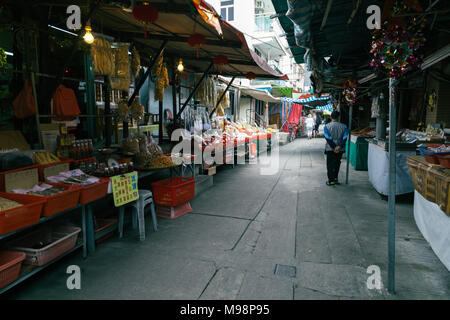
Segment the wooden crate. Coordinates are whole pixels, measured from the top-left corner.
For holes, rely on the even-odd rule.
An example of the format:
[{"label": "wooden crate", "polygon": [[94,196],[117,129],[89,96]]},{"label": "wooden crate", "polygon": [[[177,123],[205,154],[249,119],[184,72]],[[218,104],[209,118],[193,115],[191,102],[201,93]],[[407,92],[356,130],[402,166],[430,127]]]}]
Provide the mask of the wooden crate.
[{"label": "wooden crate", "polygon": [[411,175],[412,180],[417,191],[429,201],[433,202],[440,206],[441,210],[450,215],[450,170],[439,165],[428,163],[422,156],[408,156],[407,162]]},{"label": "wooden crate", "polygon": [[428,184],[428,188],[434,188],[430,189],[430,193],[433,189],[435,192],[435,198],[433,202],[440,206],[441,210],[445,212],[448,215],[450,215],[450,190],[449,186],[450,182],[450,170],[446,168],[441,167],[439,168],[435,168],[431,171],[429,173],[427,180]]}]

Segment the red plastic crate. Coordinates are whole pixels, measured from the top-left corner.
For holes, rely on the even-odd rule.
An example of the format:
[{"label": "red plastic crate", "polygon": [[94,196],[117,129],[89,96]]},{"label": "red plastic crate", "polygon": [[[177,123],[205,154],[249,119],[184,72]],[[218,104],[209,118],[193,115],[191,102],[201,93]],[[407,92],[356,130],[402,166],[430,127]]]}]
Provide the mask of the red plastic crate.
[{"label": "red plastic crate", "polygon": [[157,205],[169,207],[175,207],[182,204],[187,202],[194,198],[195,194],[195,178],[178,177],[171,178],[156,182],[152,184],[154,200]]},{"label": "red plastic crate", "polygon": [[23,252],[5,251],[0,251],[0,288],[4,287],[18,279],[22,263],[26,256]]},{"label": "red plastic crate", "polygon": [[68,163],[69,165],[69,170],[70,168],[71,163],[73,160],[71,159],[67,159],[57,162],[45,164],[38,164],[38,173],[39,179],[40,181],[44,181],[46,180],[44,176],[44,170],[45,168],[57,165]]},{"label": "red plastic crate", "polygon": [[33,166],[29,166],[20,168],[17,169],[0,172],[0,190],[1,192],[5,191],[5,175],[10,173],[17,172],[30,169],[38,168],[40,166],[38,165],[31,165]]},{"label": "red plastic crate", "polygon": [[[117,219],[96,219],[96,220],[98,227],[94,232],[95,234],[96,235],[101,232],[115,225],[117,225]],[[95,240],[95,243],[98,244],[104,241],[112,236],[116,233],[117,229],[115,229],[107,234],[100,238]]]},{"label": "red plastic crate", "polygon": [[156,215],[163,218],[171,219],[175,219],[179,217],[192,211],[192,209],[189,202],[185,203],[175,207],[171,207],[161,206],[156,205],[155,208]]},{"label": "red plastic crate", "polygon": [[[80,186],[73,185],[69,185],[53,183],[47,183],[61,188],[65,188],[66,190],[55,195],[47,197],[42,197],[48,200],[44,206],[42,214],[43,217],[48,217],[72,208],[78,205],[80,197],[81,190],[82,190]],[[35,197],[40,198],[39,195]]]},{"label": "red plastic crate", "polygon": [[0,212],[0,235],[4,234],[29,226],[38,222],[40,218],[43,208],[46,202],[46,199],[39,199],[35,196],[8,193],[0,192],[0,197],[15,201],[19,203],[23,204],[23,206],[16,208],[11,209]]},{"label": "red plastic crate", "polygon": [[85,186],[81,187],[80,198],[79,202],[82,204],[86,204],[104,197],[106,196],[108,190],[109,178],[99,178],[101,182],[87,186]]}]

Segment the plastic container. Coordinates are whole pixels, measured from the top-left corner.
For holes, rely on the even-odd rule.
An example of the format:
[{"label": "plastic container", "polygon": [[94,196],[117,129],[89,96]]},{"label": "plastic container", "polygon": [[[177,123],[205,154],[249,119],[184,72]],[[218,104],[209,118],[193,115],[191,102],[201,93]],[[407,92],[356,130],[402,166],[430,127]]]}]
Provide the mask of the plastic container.
[{"label": "plastic container", "polygon": [[11,170],[0,172],[0,191],[5,191],[5,175],[7,175],[7,174],[21,171],[31,169],[37,168],[40,166],[38,165],[31,165],[33,166],[29,166],[12,170]]},{"label": "plastic container", "polygon": [[21,266],[26,256],[23,252],[4,251],[0,251],[0,288],[4,287],[18,279],[20,272]]},{"label": "plastic container", "polygon": [[[11,242],[8,246],[13,250],[22,252],[26,254],[26,257],[24,261],[25,264],[29,264],[35,266],[42,266],[50,262],[75,247],[79,233],[81,232],[81,228],[68,226],[46,226],[43,228],[39,229]],[[44,247],[37,249],[34,247],[41,242],[46,243]]]},{"label": "plastic container", "polygon": [[[97,229],[94,230],[95,235],[99,234],[99,233],[116,225],[117,225],[117,219],[96,219],[97,225]],[[95,243],[98,244],[109,238],[115,234],[117,230],[117,228],[98,239],[95,240]]]},{"label": "plastic container", "polygon": [[85,186],[81,187],[80,196],[80,200],[78,201],[82,204],[86,204],[94,201],[104,197],[106,196],[108,190],[109,178],[99,178],[101,182],[87,186]]},{"label": "plastic container", "polygon": [[438,156],[439,164],[444,167],[450,169],[450,155],[445,155],[441,156]]},{"label": "plastic container", "polygon": [[156,215],[163,218],[171,219],[175,219],[183,215],[192,211],[192,209],[189,202],[185,203],[175,207],[171,207],[161,206],[156,205],[155,208]]},{"label": "plastic container", "polygon": [[424,157],[426,160],[428,162],[432,164],[439,164],[439,160],[436,154],[426,154],[425,152]]},{"label": "plastic container", "polygon": [[59,162],[50,163],[46,164],[41,164],[37,165],[38,167],[38,172],[39,180],[41,181],[46,181],[44,173],[45,168],[46,168],[67,163],[69,168],[70,168],[71,162],[74,160],[70,159],[66,159]]},{"label": "plastic container", "polygon": [[[42,217],[48,217],[53,215],[70,209],[78,205],[82,188],[78,186],[53,183],[47,183],[61,188],[65,188],[67,190],[52,196],[44,197],[47,201],[43,209],[42,213]],[[35,197],[40,198],[39,195]]]},{"label": "plastic container", "polygon": [[44,206],[47,200],[43,199],[40,199],[35,196],[8,193],[0,192],[0,197],[15,201],[19,203],[23,204],[23,206],[7,210],[0,212],[0,235],[1,235],[32,225],[38,222],[40,218]]},{"label": "plastic container", "polygon": [[175,207],[179,205],[183,204],[189,201],[194,198],[195,194],[195,178],[178,177],[171,178],[156,182],[152,184],[154,200],[157,205],[169,207]]}]

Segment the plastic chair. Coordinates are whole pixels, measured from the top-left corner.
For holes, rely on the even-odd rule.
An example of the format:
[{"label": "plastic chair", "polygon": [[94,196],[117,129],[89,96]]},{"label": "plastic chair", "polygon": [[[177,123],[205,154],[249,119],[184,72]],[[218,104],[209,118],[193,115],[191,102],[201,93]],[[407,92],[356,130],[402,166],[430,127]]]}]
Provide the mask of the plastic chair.
[{"label": "plastic chair", "polygon": [[[139,227],[140,240],[143,241],[145,240],[145,221],[144,217],[145,211],[145,206],[150,205],[153,224],[154,230],[157,231],[157,222],[152,193],[151,191],[145,190],[139,190],[139,199],[129,204],[129,206],[133,207],[132,225],[133,229],[136,229],[138,223]],[[123,230],[124,210],[119,211],[119,234],[122,238]]]}]

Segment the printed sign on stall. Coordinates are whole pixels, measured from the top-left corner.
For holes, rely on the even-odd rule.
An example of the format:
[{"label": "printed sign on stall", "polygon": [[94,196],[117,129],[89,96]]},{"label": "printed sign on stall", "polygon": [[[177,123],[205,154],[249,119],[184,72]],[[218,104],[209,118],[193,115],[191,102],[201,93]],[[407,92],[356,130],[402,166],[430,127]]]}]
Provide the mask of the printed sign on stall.
[{"label": "printed sign on stall", "polygon": [[139,195],[137,181],[137,171],[129,173],[123,175],[113,176],[111,179],[114,202],[115,206],[118,207],[131,202],[135,201],[139,199]]}]

